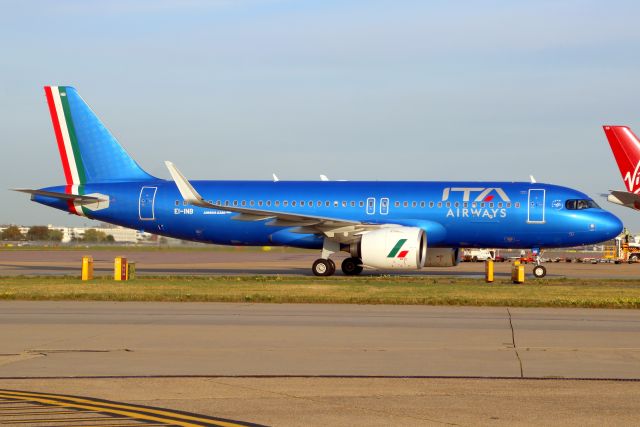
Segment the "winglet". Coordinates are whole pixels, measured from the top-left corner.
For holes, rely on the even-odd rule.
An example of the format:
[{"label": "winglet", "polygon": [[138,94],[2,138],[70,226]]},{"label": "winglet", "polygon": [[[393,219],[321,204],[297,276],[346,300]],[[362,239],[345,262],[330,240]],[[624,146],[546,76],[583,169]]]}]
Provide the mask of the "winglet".
[{"label": "winglet", "polygon": [[195,189],[181,172],[177,169],[173,163],[169,161],[164,161],[173,179],[176,184],[181,195],[184,200],[189,203],[198,206],[208,207],[209,205]]}]

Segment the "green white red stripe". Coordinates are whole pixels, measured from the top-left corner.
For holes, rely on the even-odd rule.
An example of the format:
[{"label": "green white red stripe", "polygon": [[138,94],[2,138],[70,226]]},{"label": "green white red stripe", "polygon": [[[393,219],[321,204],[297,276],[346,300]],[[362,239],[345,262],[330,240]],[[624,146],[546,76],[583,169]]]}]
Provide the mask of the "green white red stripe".
[{"label": "green white red stripe", "polygon": [[394,258],[397,254],[397,258],[405,258],[409,251],[407,250],[400,251],[400,250],[405,243],[406,243],[407,239],[399,239],[394,246],[387,256],[387,258]]},{"label": "green white red stripe", "polygon": [[[66,192],[69,194],[82,194],[82,187],[86,182],[86,176],[80,153],[79,146],[72,118],[67,94],[66,87],[62,86],[45,86],[45,92],[60,155],[63,167],[66,183]],[[82,206],[69,200],[69,208],[70,212],[83,216],[85,215]]]}]

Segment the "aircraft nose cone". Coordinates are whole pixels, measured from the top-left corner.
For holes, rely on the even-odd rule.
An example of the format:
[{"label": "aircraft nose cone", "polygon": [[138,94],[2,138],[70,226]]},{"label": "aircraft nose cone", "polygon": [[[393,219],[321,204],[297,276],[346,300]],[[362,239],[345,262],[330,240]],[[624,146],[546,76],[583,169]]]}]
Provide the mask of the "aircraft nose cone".
[{"label": "aircraft nose cone", "polygon": [[606,212],[602,217],[599,222],[598,226],[599,230],[598,231],[603,235],[603,239],[607,239],[606,240],[614,238],[621,233],[623,228],[623,224],[621,220],[613,214]]}]

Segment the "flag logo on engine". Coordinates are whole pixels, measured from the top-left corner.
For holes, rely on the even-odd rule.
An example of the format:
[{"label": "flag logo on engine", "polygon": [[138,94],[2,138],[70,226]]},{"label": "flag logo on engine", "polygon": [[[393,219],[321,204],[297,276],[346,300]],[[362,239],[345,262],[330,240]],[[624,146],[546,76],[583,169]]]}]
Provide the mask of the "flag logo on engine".
[{"label": "flag logo on engine", "polygon": [[409,251],[407,250],[403,250],[401,251],[402,246],[406,243],[407,239],[399,239],[394,246],[387,256],[387,258],[395,258],[397,255],[397,258],[402,259],[406,257]]}]

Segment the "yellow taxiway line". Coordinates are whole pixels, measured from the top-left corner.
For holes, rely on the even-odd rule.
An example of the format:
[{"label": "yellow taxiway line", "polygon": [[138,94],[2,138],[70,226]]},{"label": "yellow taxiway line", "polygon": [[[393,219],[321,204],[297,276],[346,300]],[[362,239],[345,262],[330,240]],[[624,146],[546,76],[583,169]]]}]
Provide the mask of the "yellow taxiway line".
[{"label": "yellow taxiway line", "polygon": [[[122,417],[131,420],[141,420],[147,423],[152,422],[186,427],[205,426],[236,427],[257,426],[254,424],[241,422],[164,409],[122,403],[84,397],[0,389],[0,399],[5,399],[13,401],[30,402],[54,407],[73,408],[85,411],[90,411]],[[57,422],[53,419],[39,419],[38,422]],[[25,412],[34,410],[25,408]],[[83,419],[83,421],[90,421],[90,419]],[[13,423],[20,422],[14,419]]]}]

